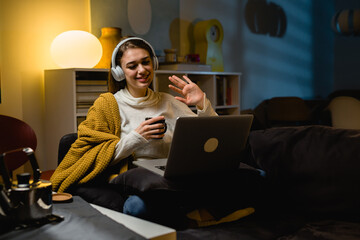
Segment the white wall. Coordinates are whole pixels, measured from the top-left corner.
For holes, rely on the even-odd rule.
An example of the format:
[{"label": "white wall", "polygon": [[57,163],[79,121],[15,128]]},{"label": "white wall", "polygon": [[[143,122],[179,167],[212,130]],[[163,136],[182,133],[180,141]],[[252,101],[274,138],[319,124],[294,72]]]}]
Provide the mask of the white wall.
[{"label": "white wall", "polygon": [[[94,35],[100,37],[102,27],[118,27],[122,29],[122,35],[127,36],[131,35],[141,37],[147,40],[152,45],[155,50],[161,54],[164,54],[163,49],[174,47],[171,42],[170,30],[174,25],[174,20],[178,19],[179,15],[179,0],[149,0],[151,4],[151,23],[149,31],[146,33],[141,35],[134,32],[128,20],[128,2],[132,0],[90,0],[91,6],[91,17],[92,25],[91,30]],[[177,35],[180,33],[172,31]]]},{"label": "white wall", "polygon": [[38,139],[38,145],[36,153],[40,166],[41,170],[47,170],[47,160],[43,156],[43,113],[44,97],[43,86],[44,84],[43,73],[45,69],[54,68],[58,68],[52,60],[50,54],[50,46],[53,39],[59,34],[64,31],[75,29],[90,31],[89,0],[55,0],[51,1],[45,0],[18,0],[14,1],[0,0],[0,38],[1,78],[1,85],[2,97],[0,105],[0,114],[7,115],[18,118],[26,122],[34,129]]},{"label": "white wall", "polygon": [[298,96],[304,98],[311,98],[314,92],[313,85],[313,55],[312,50],[313,46],[312,31],[313,18],[312,13],[312,1],[288,1],[274,0],[273,2],[282,7],[286,14],[287,28],[283,37],[274,37],[262,34],[255,34],[251,32],[248,27],[243,27],[243,35],[242,60],[241,64],[244,75],[243,93],[243,108],[253,108],[259,104],[262,100],[277,96]]},{"label": "white wall", "polygon": [[[192,33],[193,27],[198,21],[216,19],[220,21],[224,30],[224,38],[222,46],[224,70],[230,72],[242,72],[242,86],[241,99],[242,109],[255,108],[261,101],[276,96],[296,96],[307,99],[318,97],[326,97],[333,89],[333,57],[334,35],[330,26],[331,18],[334,13],[334,0],[296,0],[292,1],[280,0],[264,0],[267,4],[274,3],[281,7],[285,12],[287,21],[287,28],[284,37],[273,37],[263,34],[255,34],[251,32],[245,22],[244,13],[245,4],[250,0],[229,0],[225,1],[211,0],[178,0],[174,1],[158,0],[151,0],[152,12],[152,25],[149,33],[143,36],[154,45],[155,49],[160,50],[178,45],[180,54],[184,56],[189,53],[194,53],[194,45]],[[126,8],[128,0],[91,0],[92,6],[92,23],[94,32],[99,32],[94,27],[107,26],[115,24],[124,29],[124,35],[132,33],[126,18]],[[179,42],[174,44],[169,35],[179,32]],[[172,31],[173,23],[179,23],[179,31]],[[109,1],[114,9],[109,10]],[[118,8],[118,13],[114,10]]]},{"label": "white wall", "polygon": [[[327,0],[316,0],[316,7],[312,0],[287,1],[283,0],[268,0],[267,3],[275,3],[285,11],[287,23],[286,34],[282,37],[273,37],[268,35],[252,33],[245,22],[244,11],[247,0],[241,0],[221,1],[221,5],[218,0],[180,0],[180,18],[186,21],[182,29],[182,34],[186,31],[190,23],[195,23],[200,20],[215,18],[221,22],[224,28],[223,54],[225,71],[231,71],[242,72],[242,109],[255,108],[262,100],[277,96],[298,96],[304,98],[313,98],[320,93],[316,88],[324,89],[323,85],[332,84],[333,79],[332,50],[326,47],[333,46],[332,33],[331,29],[323,25],[321,31],[314,29],[315,23],[330,24],[333,9]],[[186,36],[181,35],[182,41],[186,42]],[[326,88],[325,94],[333,89]],[[322,36],[320,44],[316,42]],[[314,64],[315,56],[318,64]],[[323,69],[329,73],[324,75]],[[315,83],[321,81],[321,86]],[[320,6],[328,3],[327,7]],[[323,33],[327,37],[322,37]]]}]

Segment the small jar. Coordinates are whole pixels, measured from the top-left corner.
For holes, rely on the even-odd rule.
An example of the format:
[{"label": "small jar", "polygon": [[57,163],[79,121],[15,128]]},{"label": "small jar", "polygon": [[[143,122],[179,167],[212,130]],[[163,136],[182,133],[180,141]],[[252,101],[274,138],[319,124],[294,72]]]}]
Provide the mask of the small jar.
[{"label": "small jar", "polygon": [[165,62],[177,62],[177,49],[164,49],[165,55]]}]

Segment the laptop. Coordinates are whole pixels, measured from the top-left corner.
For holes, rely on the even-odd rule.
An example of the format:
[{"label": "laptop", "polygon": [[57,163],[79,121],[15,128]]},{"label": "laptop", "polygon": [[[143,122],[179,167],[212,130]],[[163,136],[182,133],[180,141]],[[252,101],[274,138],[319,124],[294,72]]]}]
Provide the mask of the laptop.
[{"label": "laptop", "polygon": [[253,120],[253,115],[234,115],[203,117],[179,117],[176,122],[173,138],[167,159],[139,160],[132,162],[136,165],[145,168],[166,178],[178,178],[192,176],[197,176],[201,174],[207,174],[234,169],[237,169],[241,160],[241,153],[245,147]]}]

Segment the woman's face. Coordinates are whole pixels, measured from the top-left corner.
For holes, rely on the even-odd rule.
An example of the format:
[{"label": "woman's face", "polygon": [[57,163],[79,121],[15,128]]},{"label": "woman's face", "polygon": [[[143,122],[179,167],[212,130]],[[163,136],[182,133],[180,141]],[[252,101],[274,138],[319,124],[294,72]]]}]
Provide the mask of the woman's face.
[{"label": "woman's face", "polygon": [[154,74],[153,65],[150,55],[148,51],[142,48],[128,48],[123,54],[121,61],[121,67],[125,74],[128,89],[132,96],[137,97],[142,97],[146,95],[147,89],[150,85],[153,79]]}]

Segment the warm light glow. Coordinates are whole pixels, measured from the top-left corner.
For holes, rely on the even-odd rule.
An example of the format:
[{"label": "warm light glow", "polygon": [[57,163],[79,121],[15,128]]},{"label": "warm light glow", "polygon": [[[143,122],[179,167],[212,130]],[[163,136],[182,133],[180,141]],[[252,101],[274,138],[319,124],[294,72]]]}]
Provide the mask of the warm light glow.
[{"label": "warm light glow", "polygon": [[63,68],[93,68],[100,60],[102,56],[102,46],[99,40],[95,36],[90,33],[83,31],[75,30],[60,33],[53,41],[51,45],[51,55],[55,63],[59,66]]}]

